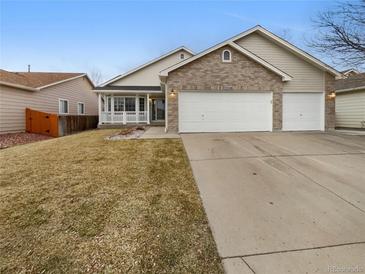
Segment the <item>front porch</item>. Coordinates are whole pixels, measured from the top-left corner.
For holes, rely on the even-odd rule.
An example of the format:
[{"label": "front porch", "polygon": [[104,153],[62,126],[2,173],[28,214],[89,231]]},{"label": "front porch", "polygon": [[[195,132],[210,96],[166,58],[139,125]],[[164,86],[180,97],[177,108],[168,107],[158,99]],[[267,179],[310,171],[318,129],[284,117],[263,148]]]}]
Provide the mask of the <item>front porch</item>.
[{"label": "front porch", "polygon": [[107,94],[99,94],[99,126],[104,125],[116,125],[139,124],[152,124],[165,125],[165,99],[162,97],[150,96],[150,94],[140,95],[129,95]]}]

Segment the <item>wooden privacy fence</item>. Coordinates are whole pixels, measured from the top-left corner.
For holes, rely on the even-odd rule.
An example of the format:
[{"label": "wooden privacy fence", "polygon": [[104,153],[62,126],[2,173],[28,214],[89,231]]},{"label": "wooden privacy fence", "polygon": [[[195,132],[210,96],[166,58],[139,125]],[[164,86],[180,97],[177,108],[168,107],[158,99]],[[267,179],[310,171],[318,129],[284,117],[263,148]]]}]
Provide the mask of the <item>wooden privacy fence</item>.
[{"label": "wooden privacy fence", "polygon": [[58,131],[58,115],[56,114],[47,113],[34,110],[27,108],[26,109],[26,131],[32,133],[36,133],[50,136],[54,137],[58,137],[59,136]]},{"label": "wooden privacy fence", "polygon": [[26,131],[28,132],[42,134],[54,137],[64,136],[84,130],[93,129],[97,127],[98,120],[98,116],[78,115],[61,115],[43,112],[27,108],[26,111]]}]

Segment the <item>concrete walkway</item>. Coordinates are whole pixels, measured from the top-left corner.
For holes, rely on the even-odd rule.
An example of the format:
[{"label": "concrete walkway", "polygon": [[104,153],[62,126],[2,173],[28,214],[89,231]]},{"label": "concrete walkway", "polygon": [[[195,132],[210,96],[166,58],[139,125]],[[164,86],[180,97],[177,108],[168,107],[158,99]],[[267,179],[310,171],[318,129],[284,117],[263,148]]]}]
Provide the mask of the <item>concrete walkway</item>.
[{"label": "concrete walkway", "polygon": [[218,250],[227,273],[331,273],[343,268],[341,273],[348,273],[357,268],[365,273],[365,185],[364,181],[365,159],[365,136],[353,136],[331,133],[234,133],[230,134],[183,134],[182,138],[188,154]]},{"label": "concrete walkway", "polygon": [[180,138],[180,136],[178,134],[174,133],[167,133],[165,132],[165,128],[161,126],[150,126],[152,127],[148,127],[144,134],[139,138],[142,139],[152,139],[171,138]]}]

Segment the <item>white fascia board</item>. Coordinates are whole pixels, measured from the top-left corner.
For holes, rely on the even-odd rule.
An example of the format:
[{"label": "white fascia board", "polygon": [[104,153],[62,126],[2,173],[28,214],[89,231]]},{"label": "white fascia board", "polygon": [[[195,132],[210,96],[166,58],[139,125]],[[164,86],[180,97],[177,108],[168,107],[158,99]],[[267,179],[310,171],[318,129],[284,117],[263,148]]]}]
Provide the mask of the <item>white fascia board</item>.
[{"label": "white fascia board", "polygon": [[365,91],[365,86],[359,86],[361,87],[352,88],[342,89],[334,91],[337,93],[348,92],[360,90],[364,89]]},{"label": "white fascia board", "polygon": [[189,53],[193,55],[194,55],[194,52],[184,46],[182,46],[161,56],[139,66],[123,74],[117,76],[99,85],[101,87],[103,87],[107,85],[123,78],[133,73],[146,67],[163,59],[181,50],[184,50]]},{"label": "white fascia board", "polygon": [[292,77],[274,66],[269,63],[251,52],[238,45],[232,41],[225,41],[213,47],[212,47],[207,50],[202,52],[171,67],[161,71],[160,74],[160,78],[166,77],[170,71],[172,71],[176,69],[205,55],[227,45],[237,50],[243,54],[254,60],[265,67],[277,74],[281,76],[283,81],[289,81],[293,78]]}]

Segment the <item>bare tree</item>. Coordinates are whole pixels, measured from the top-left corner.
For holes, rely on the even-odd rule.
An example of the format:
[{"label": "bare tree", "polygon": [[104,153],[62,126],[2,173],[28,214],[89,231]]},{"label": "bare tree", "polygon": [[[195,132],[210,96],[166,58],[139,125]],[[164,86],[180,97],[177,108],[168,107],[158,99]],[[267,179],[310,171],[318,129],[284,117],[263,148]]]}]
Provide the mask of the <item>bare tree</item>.
[{"label": "bare tree", "polygon": [[103,82],[103,77],[101,71],[96,68],[92,68],[89,73],[89,75],[91,79],[95,85],[96,86]]},{"label": "bare tree", "polygon": [[313,21],[316,28],[318,28],[318,33],[312,40],[309,45],[318,51],[327,54],[331,56],[335,64],[339,64],[348,66],[365,67],[365,0],[361,0],[356,2],[345,2],[337,4],[334,10],[321,12],[317,16]]}]

